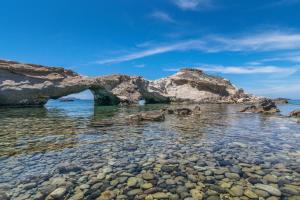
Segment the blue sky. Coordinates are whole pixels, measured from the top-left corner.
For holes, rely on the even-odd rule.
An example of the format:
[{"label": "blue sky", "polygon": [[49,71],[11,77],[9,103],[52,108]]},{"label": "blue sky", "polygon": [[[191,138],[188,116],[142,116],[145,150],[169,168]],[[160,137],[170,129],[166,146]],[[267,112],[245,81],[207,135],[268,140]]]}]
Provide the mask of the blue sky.
[{"label": "blue sky", "polygon": [[84,1],[74,0],[1,0],[0,5],[1,9],[0,16],[0,58],[10,60],[56,66],[61,66],[72,69],[81,74],[91,76],[104,75],[114,73],[121,73],[144,76],[148,79],[155,79],[172,74],[177,70],[183,67],[192,67],[204,69],[207,73],[222,76],[232,81],[235,85],[255,94],[276,97],[280,96],[300,99],[300,0],[203,0],[93,0]]}]

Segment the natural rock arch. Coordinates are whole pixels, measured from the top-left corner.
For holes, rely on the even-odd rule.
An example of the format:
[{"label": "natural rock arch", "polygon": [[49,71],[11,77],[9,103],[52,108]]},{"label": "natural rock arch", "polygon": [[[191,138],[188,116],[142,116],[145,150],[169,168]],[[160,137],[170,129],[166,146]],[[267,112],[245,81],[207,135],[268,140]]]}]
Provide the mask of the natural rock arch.
[{"label": "natural rock arch", "polygon": [[141,100],[145,100],[146,103],[164,103],[186,101],[199,103],[200,102],[223,102],[230,103],[252,101],[253,98],[235,87],[229,81],[222,78],[208,75],[197,69],[183,69],[174,75],[156,80],[152,81],[146,80],[142,77],[138,76],[118,75],[113,75],[97,77],[84,77],[70,70],[56,67],[45,67],[40,65],[28,64],[24,64],[16,62],[0,60],[0,106],[42,106],[50,99],[55,99],[75,93],[90,89],[94,96],[95,105],[137,104]]}]

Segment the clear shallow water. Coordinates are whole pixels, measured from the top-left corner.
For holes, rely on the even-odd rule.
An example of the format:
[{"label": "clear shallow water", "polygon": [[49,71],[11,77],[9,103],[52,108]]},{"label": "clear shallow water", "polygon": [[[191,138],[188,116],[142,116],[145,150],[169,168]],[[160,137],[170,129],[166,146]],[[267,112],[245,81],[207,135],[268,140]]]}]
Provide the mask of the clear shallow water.
[{"label": "clear shallow water", "polygon": [[[300,126],[295,120],[278,115],[263,115],[239,113],[241,107],[237,105],[201,105],[202,114],[197,116],[183,117],[168,115],[165,122],[153,122],[136,125],[129,125],[124,122],[124,117],[132,113],[139,111],[160,109],[166,105],[150,105],[142,107],[130,107],[126,108],[112,107],[93,107],[93,101],[82,101],[66,102],[50,101],[45,108],[0,109],[0,200],[8,196],[12,199],[119,199],[184,199],[188,198],[197,199],[225,199],[271,198],[276,199],[300,199]],[[300,107],[298,103],[279,106],[283,114]],[[103,122],[114,121],[113,125],[102,126]],[[48,195],[54,191],[59,194],[52,195]]]}]

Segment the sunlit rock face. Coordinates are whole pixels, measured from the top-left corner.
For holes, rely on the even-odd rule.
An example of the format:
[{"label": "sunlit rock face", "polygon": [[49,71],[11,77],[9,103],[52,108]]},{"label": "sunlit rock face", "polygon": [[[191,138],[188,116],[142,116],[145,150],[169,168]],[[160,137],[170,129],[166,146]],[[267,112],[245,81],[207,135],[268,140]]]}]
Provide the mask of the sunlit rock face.
[{"label": "sunlit rock face", "polygon": [[0,60],[0,106],[42,106],[50,99],[56,99],[71,94],[80,92],[87,89],[90,89],[94,95],[95,103],[97,105],[104,105],[131,104],[137,103],[141,100],[145,100],[148,103],[164,103],[169,102],[169,98],[148,90],[149,81],[148,81],[141,77],[122,75],[114,75],[91,78],[83,77],[72,71],[56,67],[47,67],[39,65],[27,64]]},{"label": "sunlit rock face", "polygon": [[95,97],[95,101],[97,105],[114,105],[119,103],[124,104],[138,104],[140,100],[145,100],[146,103],[165,103],[169,102],[169,98],[159,94],[153,91],[148,90],[149,81],[148,81],[143,78],[138,76],[118,75],[109,75],[111,76],[98,77],[94,79],[94,83],[92,84],[91,89]]},{"label": "sunlit rock face", "polygon": [[40,106],[45,104],[50,99],[54,99],[74,93],[77,93],[86,89],[89,87],[89,80],[82,77],[73,71],[62,68],[54,67],[45,67],[40,65],[26,64],[15,62],[0,60],[0,106]]},{"label": "sunlit rock face", "polygon": [[39,65],[27,64],[0,60],[0,106],[42,106],[50,99],[56,99],[71,94],[80,92],[89,88],[94,95],[95,104],[100,105],[137,104],[141,101],[148,103],[190,102],[223,103],[241,103],[254,101],[256,97],[251,96],[246,94],[232,85],[229,81],[219,77],[207,75],[200,70],[194,69],[183,69],[174,75],[169,77],[151,81],[145,79],[139,76],[117,75],[101,76],[93,78],[84,77],[70,70],[56,67],[47,67]]},{"label": "sunlit rock face", "polygon": [[172,99],[172,101],[188,101],[201,102],[207,100],[211,101],[216,100],[214,101],[220,100],[224,97],[234,96],[240,91],[230,83],[231,82],[220,77],[212,76],[205,74],[202,70],[192,69],[186,68],[179,71],[179,72],[172,76],[153,81],[150,84],[150,89]]}]

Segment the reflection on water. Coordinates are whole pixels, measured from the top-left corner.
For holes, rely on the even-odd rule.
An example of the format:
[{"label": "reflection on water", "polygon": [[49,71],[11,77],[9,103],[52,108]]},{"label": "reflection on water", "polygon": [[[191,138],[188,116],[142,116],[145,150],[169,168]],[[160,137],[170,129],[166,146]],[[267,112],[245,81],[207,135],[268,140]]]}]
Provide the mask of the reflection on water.
[{"label": "reflection on water", "polygon": [[[65,102],[51,101],[43,108],[0,109],[0,199],[10,198],[15,199],[158,199],[229,199],[234,198],[239,199],[280,198],[300,199],[300,137],[299,126],[295,121],[282,116],[274,116],[239,113],[241,107],[237,105],[201,105],[202,114],[188,117],[180,117],[173,115],[168,115],[165,122],[160,122],[131,125],[124,123],[124,117],[134,112],[152,110],[158,110],[166,105],[155,105],[124,107],[94,107],[92,101],[83,101]],[[280,108],[286,113],[292,109],[296,109],[298,105],[285,105]]]}]

